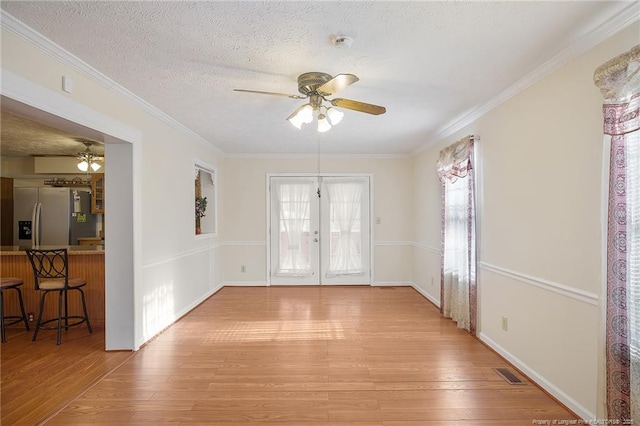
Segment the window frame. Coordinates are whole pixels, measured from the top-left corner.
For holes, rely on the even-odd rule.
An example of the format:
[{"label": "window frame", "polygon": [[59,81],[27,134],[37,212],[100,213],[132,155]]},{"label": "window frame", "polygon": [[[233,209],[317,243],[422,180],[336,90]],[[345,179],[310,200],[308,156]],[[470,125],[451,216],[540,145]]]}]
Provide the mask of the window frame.
[{"label": "window frame", "polygon": [[[218,202],[217,198],[218,192],[218,175],[216,167],[201,160],[194,160],[194,175],[197,176],[197,173],[201,171],[210,174],[212,182],[210,189],[208,189],[206,193],[201,193],[201,196],[207,197],[207,210],[208,214],[201,219],[201,233],[196,233],[196,223],[195,212],[194,215],[194,222],[193,226],[194,234],[196,240],[216,237],[218,233]],[[194,203],[197,195],[196,190],[196,183],[197,177],[194,177],[193,196]],[[209,215],[213,215],[212,219],[205,220],[207,226],[202,226],[202,220]]]}]

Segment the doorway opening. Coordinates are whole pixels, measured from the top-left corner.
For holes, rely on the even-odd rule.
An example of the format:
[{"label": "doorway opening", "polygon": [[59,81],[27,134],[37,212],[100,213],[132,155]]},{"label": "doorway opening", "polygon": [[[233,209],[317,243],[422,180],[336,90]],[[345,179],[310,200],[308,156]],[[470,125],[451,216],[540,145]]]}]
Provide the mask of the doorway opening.
[{"label": "doorway opening", "polygon": [[134,260],[139,252],[139,238],[134,238],[139,231],[138,200],[134,195],[139,177],[135,165],[139,156],[141,137],[140,131],[64,96],[22,78],[7,70],[3,70],[2,94],[2,108],[36,122],[86,138],[103,142],[105,146],[105,165],[107,169],[118,170],[118,173],[108,173],[105,177],[105,197],[110,205],[105,210],[105,222],[109,223],[110,234],[105,237],[105,350],[136,350],[135,329],[135,278],[139,273]]}]

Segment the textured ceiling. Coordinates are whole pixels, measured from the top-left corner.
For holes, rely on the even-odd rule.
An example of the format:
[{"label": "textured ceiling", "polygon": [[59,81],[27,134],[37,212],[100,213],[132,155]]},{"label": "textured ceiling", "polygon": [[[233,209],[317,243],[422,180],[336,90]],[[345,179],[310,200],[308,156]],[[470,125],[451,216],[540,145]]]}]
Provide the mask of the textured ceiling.
[{"label": "textured ceiling", "polygon": [[91,152],[100,155],[104,155],[104,147],[101,143],[78,137],[58,129],[41,124],[3,110],[1,114],[0,135],[0,154],[4,157],[24,157],[32,155],[59,156],[74,156],[86,149],[82,141],[92,142]]},{"label": "textured ceiling", "polygon": [[[620,9],[629,2],[572,1],[568,2],[333,2],[315,1],[277,2],[213,2],[103,2],[97,1],[59,2],[2,1],[3,9],[229,154],[257,153],[264,154],[316,153],[319,143],[323,153],[346,154],[409,154],[426,143],[453,120],[481,106]],[[327,133],[319,134],[309,125],[298,131],[284,119],[305,101],[232,91],[236,88],[297,94],[297,75],[311,71],[357,74],[361,81],[339,92],[338,96],[385,106],[388,113],[378,116],[345,110],[344,120]],[[352,48],[335,48],[330,37],[341,34],[354,38]]]}]

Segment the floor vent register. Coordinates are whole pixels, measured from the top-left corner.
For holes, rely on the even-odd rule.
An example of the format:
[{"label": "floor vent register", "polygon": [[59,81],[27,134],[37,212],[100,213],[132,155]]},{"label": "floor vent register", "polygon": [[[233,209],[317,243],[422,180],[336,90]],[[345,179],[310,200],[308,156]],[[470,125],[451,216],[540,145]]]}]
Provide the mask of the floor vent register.
[{"label": "floor vent register", "polygon": [[494,368],[493,370],[500,376],[508,383],[514,385],[524,385],[525,383],[516,376],[510,369],[506,368]]}]

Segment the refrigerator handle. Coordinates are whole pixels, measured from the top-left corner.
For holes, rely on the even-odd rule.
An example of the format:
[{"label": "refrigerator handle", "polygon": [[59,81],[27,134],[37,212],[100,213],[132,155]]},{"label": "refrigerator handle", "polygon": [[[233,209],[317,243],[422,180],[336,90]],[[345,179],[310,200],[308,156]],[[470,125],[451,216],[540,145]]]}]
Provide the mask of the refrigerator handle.
[{"label": "refrigerator handle", "polygon": [[32,224],[32,243],[36,246],[40,246],[40,223],[41,209],[42,205],[39,201],[34,207],[34,216]]},{"label": "refrigerator handle", "polygon": [[37,228],[36,223],[37,213],[36,215],[38,203],[37,202],[33,204],[32,212],[31,231],[31,245],[34,246],[36,245],[36,230]]}]

